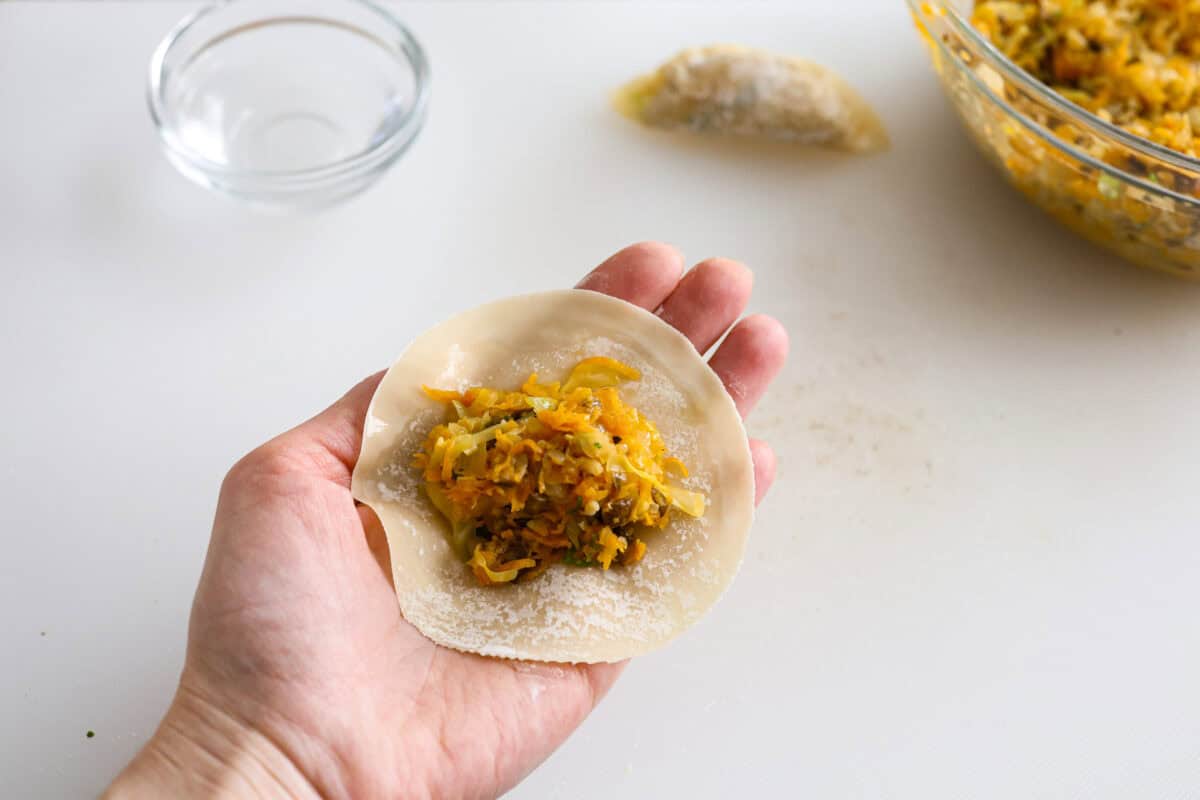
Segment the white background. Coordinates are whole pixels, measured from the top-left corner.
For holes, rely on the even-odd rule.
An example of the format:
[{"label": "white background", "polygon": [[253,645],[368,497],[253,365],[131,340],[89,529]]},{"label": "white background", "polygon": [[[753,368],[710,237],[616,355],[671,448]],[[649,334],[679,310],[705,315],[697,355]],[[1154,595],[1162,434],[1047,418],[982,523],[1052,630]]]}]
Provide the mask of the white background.
[{"label": "white background", "polygon": [[[579,733],[514,793],[514,797],[1179,798],[1200,796],[1200,512],[1194,463],[1200,448],[1200,294],[1196,288],[1133,269],[1069,236],[1011,192],[970,147],[940,93],[900,0],[844,0],[834,3],[406,3],[396,7],[428,47],[434,71],[432,118],[414,148],[371,192],[335,210],[302,218],[261,217],[186,182],[161,158],[143,101],[146,61],[159,38],[191,4],[0,4],[0,420],[0,709],[0,772],[6,797],[67,797],[97,793],[152,730],[173,689],[217,488],[224,471],[246,449],[316,411],[394,356],[412,335],[455,311],[499,295],[568,285],[612,250],[643,237],[676,242],[691,259],[720,254],[744,258],[758,273],[753,309],[783,318],[794,336],[791,363],[748,427],[773,441],[781,456],[780,480],[761,512],[740,577],[715,612],[669,648],[638,661]],[[605,103],[609,88],[688,44],[733,40],[808,56],[838,69],[876,105],[895,139],[891,153],[871,158],[722,145],[648,134],[614,116]]]}]

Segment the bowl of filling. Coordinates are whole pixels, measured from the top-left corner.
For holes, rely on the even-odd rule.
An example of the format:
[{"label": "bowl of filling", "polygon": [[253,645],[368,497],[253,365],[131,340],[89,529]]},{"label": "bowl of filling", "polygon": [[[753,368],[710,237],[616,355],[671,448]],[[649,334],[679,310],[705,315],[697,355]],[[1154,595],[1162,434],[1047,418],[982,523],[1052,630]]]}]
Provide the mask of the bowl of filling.
[{"label": "bowl of filling", "polygon": [[1172,0],[909,0],[911,12],[947,96],[976,144],[1018,190],[1068,228],[1139,265],[1190,278],[1200,277],[1200,15]]}]

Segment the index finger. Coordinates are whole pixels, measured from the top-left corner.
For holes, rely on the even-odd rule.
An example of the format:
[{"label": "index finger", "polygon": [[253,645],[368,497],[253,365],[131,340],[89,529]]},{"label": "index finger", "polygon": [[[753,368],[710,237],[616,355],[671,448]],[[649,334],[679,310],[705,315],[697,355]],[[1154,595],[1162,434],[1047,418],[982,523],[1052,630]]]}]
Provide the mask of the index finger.
[{"label": "index finger", "polygon": [[658,308],[674,289],[683,271],[683,256],[676,248],[658,242],[643,242],[625,248],[610,257],[581,280],[576,287],[609,295],[652,311]]}]

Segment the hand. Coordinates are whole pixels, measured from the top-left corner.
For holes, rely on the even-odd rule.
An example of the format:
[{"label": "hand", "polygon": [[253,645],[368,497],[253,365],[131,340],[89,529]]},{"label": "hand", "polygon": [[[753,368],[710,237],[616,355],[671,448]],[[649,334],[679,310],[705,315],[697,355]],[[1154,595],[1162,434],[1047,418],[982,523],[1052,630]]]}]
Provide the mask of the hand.
[{"label": "hand", "polygon": [[[402,619],[390,580],[385,537],[372,511],[353,502],[349,488],[367,406],[382,374],[367,379],[322,414],[258,448],[233,467],[222,486],[208,554],[191,615],[187,654],[177,693],[156,734],[110,788],[111,796],[244,795],[314,797],[493,797],[510,788],[550,754],[580,724],[620,674],[624,664],[570,665],[514,662],[461,653],[435,645]],[[667,246],[647,243],[625,248],[592,272],[578,285],[654,310],[705,352],[733,325],[748,301],[753,279],[747,267],[719,258],[703,262],[681,278],[682,256]],[[783,364],[788,340],[778,321],[753,315],[737,324],[709,361],[744,415],[749,412]],[[776,459],[767,444],[751,440],[758,500],[772,483]]]}]

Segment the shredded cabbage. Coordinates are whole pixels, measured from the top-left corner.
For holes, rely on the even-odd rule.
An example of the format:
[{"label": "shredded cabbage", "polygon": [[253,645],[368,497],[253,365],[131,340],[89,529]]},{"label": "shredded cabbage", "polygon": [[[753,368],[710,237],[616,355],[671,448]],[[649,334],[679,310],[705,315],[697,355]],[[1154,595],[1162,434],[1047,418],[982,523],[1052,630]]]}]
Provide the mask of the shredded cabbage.
[{"label": "shredded cabbage", "polygon": [[670,454],[654,424],[620,398],[620,385],[641,379],[639,371],[607,357],[591,357],[579,362],[563,382],[543,384],[535,373],[516,392],[477,386],[461,393],[424,387],[427,396],[451,407],[454,419],[434,427],[412,463],[423,472],[425,490],[436,509],[451,523],[453,547],[483,586],[534,578],[555,563],[608,568],[637,563],[645,554],[644,531],[667,526],[673,511],[699,518],[705,511],[705,495],[673,484],[667,477],[687,478],[687,467]]}]

